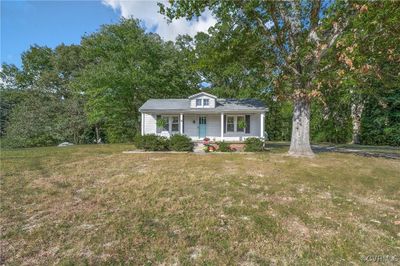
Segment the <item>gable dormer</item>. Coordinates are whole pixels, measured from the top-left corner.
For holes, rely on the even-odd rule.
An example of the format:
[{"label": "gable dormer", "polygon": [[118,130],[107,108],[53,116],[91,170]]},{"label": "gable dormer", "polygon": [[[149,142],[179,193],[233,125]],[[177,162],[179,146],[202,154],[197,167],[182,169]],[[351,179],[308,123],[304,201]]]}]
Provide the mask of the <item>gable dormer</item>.
[{"label": "gable dormer", "polygon": [[213,95],[209,94],[205,92],[200,92],[189,97],[190,103],[190,108],[215,108],[216,104],[216,101],[217,97]]}]

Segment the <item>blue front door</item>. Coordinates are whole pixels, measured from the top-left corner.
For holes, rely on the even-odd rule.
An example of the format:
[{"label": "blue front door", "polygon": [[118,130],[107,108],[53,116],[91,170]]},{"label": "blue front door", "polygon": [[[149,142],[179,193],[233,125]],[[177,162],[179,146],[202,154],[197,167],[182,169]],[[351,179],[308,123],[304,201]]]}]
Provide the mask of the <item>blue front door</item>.
[{"label": "blue front door", "polygon": [[205,116],[201,116],[200,118],[199,116],[199,138],[201,139],[206,137],[207,125],[206,121],[206,117]]}]

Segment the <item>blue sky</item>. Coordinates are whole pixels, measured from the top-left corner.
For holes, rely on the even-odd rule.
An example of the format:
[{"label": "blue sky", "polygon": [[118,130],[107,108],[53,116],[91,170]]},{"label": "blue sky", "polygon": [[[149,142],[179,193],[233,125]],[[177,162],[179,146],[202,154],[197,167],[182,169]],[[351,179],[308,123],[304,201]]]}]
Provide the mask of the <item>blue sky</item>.
[{"label": "blue sky", "polygon": [[53,48],[61,43],[70,44],[79,44],[82,35],[97,30],[102,24],[119,22],[119,14],[112,9],[104,5],[99,1],[14,1],[1,1],[1,62],[11,63],[20,66],[20,56],[22,52],[28,49],[31,44],[45,45]]},{"label": "blue sky", "polygon": [[53,48],[62,43],[69,44],[79,44],[81,36],[87,33],[91,33],[99,29],[100,25],[104,24],[117,23],[121,16],[138,18],[142,20],[146,28],[153,30],[166,40],[172,40],[179,34],[188,34],[193,35],[199,31],[206,31],[215,21],[209,12],[202,15],[197,22],[188,22],[183,19],[175,21],[171,24],[167,23],[164,17],[158,13],[157,0],[101,0],[63,1],[58,0],[50,1],[1,0],[1,63],[15,64],[20,67],[21,61],[20,57],[22,52],[27,50],[32,44],[44,45]]}]

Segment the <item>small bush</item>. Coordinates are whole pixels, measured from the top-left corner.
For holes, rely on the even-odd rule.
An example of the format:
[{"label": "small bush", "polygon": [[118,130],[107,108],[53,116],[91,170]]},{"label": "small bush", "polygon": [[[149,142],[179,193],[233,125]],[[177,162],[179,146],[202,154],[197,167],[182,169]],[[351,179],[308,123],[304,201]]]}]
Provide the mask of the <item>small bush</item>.
[{"label": "small bush", "polygon": [[170,150],[177,151],[193,151],[194,144],[193,143],[190,138],[184,135],[177,134],[173,134],[175,135],[171,136],[169,143]]},{"label": "small bush", "polygon": [[134,141],[135,146],[139,149],[142,149],[146,151],[167,151],[169,147],[169,140],[165,137],[159,136],[152,134],[148,134],[150,135],[138,136],[136,137]]},{"label": "small bush", "polygon": [[223,141],[221,142],[216,143],[218,144],[218,151],[225,152],[230,152],[232,151],[229,144]]},{"label": "small bush", "polygon": [[260,139],[256,138],[248,138],[245,140],[245,144],[244,151],[253,152],[263,151],[263,143]]}]

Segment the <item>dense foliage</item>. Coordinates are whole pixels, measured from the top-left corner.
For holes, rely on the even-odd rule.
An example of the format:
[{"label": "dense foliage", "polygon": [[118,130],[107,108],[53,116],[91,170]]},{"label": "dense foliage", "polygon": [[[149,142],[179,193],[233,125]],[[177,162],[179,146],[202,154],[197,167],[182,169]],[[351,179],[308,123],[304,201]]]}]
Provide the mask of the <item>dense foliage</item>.
[{"label": "dense foliage", "polygon": [[165,137],[154,135],[156,134],[148,134],[143,136],[137,135],[134,139],[134,144],[138,149],[142,149],[146,151],[165,151],[169,150],[169,139]]},{"label": "dense foliage", "polygon": [[[352,140],[357,143],[365,98],[377,95],[379,90],[389,90],[395,87],[398,91],[400,58],[398,27],[400,20],[400,5],[398,1],[262,1],[258,0],[244,1],[225,1],[171,0],[169,4],[161,5],[161,12],[172,20],[183,17],[191,19],[206,9],[211,10],[218,20],[217,24],[206,34],[196,36],[194,53],[198,59],[196,67],[219,95],[231,97],[253,97],[264,99],[273,112],[266,119],[277,117],[278,122],[269,124],[271,120],[266,122],[269,138],[289,140],[290,136],[287,131],[293,129],[291,151],[310,154],[308,124],[312,125],[310,138],[317,141],[346,142]],[[287,116],[293,116],[293,126],[287,123]],[[289,114],[287,108],[292,104],[291,108],[295,107],[293,114]],[[275,97],[280,103],[270,102]]]},{"label": "dense foliage", "polygon": [[232,151],[230,147],[230,144],[223,141],[217,143],[218,145],[218,151],[223,152],[230,152]]},{"label": "dense foliage", "polygon": [[178,45],[171,42],[164,42],[158,35],[144,32],[136,19],[124,19],[117,24],[103,26],[98,32],[83,37],[81,45],[61,45],[53,49],[35,45],[22,54],[22,69],[3,63],[0,82],[1,103],[0,130],[1,136],[6,136],[1,145],[13,147],[26,147],[52,145],[65,141],[76,143],[130,142],[140,130],[140,118],[139,107],[150,97],[156,98],[185,97],[197,92],[199,77],[187,67],[187,61]]},{"label": "dense foliage", "polygon": [[153,134],[147,134],[142,136],[137,134],[134,138],[134,144],[136,148],[141,149],[147,151],[169,151],[167,150],[176,151],[193,151],[194,145],[190,138],[184,135],[175,134],[169,138],[164,137]]},{"label": "dense foliage", "polygon": [[263,151],[264,149],[263,141],[258,138],[248,138],[245,140],[245,144],[244,151],[249,152],[256,152]]},{"label": "dense foliage", "polygon": [[399,90],[386,91],[388,92],[382,91],[377,97],[369,98],[367,102],[361,124],[361,143],[369,145],[385,145],[400,146],[400,90]]},{"label": "dense foliage", "polygon": [[74,82],[73,86],[87,95],[86,111],[90,123],[99,125],[106,133],[109,142],[125,142],[131,140],[140,128],[140,117],[139,108],[148,98],[174,98],[187,97],[196,91],[196,79],[193,73],[187,70],[183,59],[176,46],[171,42],[164,42],[157,34],[146,34],[137,21],[132,19],[128,20],[123,19],[120,24],[103,26],[99,32],[86,36],[82,39],[83,59],[88,62],[81,74]]},{"label": "dense foliage", "polygon": [[193,143],[191,139],[185,135],[175,134],[171,136],[169,140],[169,149],[175,151],[193,151],[194,144]]},{"label": "dense foliage", "polygon": [[[2,64],[0,90],[0,134],[2,146],[21,147],[53,145],[66,141],[74,143],[131,142],[140,131],[140,116],[138,109],[148,98],[184,98],[199,91],[201,81],[206,83],[205,90],[220,97],[231,98],[256,98],[264,101],[269,110],[266,114],[265,126],[268,140],[291,140],[293,110],[296,96],[307,98],[310,103],[310,141],[340,143],[351,142],[365,144],[400,145],[400,36],[397,31],[400,20],[400,1],[354,1],[345,3],[341,1],[302,1],[301,11],[306,15],[301,23],[314,23],[315,34],[307,28],[298,29],[286,18],[296,18],[294,2],[228,1],[192,1],[188,5],[181,1],[171,1],[175,5],[162,7],[162,11],[171,18],[194,16],[208,6],[219,20],[207,33],[198,33],[195,37],[179,36],[175,43],[163,41],[157,34],[147,33],[136,19],[122,19],[118,24],[104,25],[95,33],[83,36],[80,45],[60,45],[53,49],[43,46],[33,45],[21,55],[22,67]],[[149,137],[148,144],[138,143],[156,149],[170,149],[155,137]],[[176,146],[189,150],[189,143],[176,135]],[[290,29],[299,32],[290,44]],[[282,57],[286,49],[292,57]],[[337,35],[331,44],[324,42]],[[303,86],[295,87],[297,80]],[[328,2],[333,5],[317,6]],[[319,16],[313,10],[320,10]]]}]

